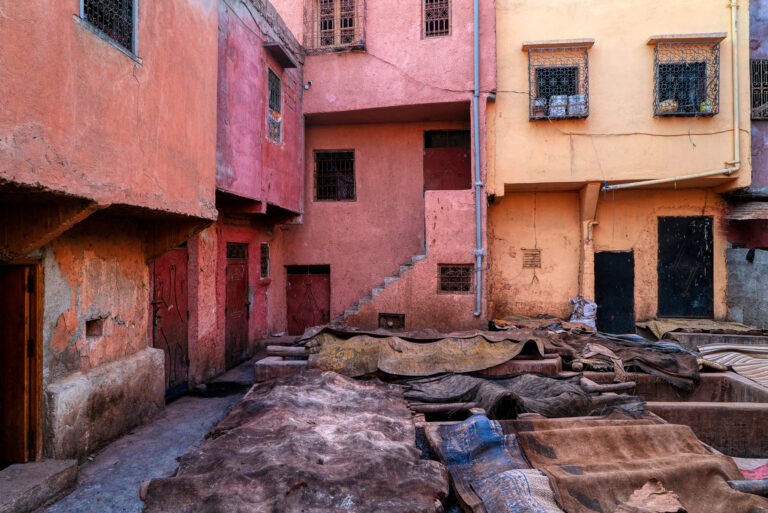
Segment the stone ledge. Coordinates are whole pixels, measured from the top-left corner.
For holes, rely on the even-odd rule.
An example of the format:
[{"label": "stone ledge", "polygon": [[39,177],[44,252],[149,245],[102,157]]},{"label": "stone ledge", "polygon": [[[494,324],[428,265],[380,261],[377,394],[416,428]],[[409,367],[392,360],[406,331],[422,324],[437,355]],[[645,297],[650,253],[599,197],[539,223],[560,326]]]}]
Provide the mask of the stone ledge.
[{"label": "stone ledge", "polygon": [[26,513],[53,501],[75,485],[77,478],[77,462],[73,460],[45,460],[37,462],[11,465],[0,472],[0,513]]}]

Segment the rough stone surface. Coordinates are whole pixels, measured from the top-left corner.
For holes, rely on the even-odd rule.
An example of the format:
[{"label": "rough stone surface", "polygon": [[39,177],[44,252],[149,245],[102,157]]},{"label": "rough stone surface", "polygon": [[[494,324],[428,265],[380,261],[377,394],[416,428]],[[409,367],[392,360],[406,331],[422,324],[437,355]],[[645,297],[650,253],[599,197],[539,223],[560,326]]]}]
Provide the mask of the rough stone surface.
[{"label": "rough stone surface", "polygon": [[164,353],[161,349],[147,348],[129,357],[82,372],[73,373],[48,385],[44,392],[45,414],[49,426],[45,434],[45,450],[48,455],[55,458],[82,458],[103,444],[114,439],[131,429],[146,422],[164,409]]},{"label": "rough stone surface", "polygon": [[145,480],[172,475],[177,467],[177,458],[198,444],[209,430],[226,415],[229,410],[243,395],[210,398],[184,397],[170,404],[159,418],[111,444],[81,467],[77,486],[71,494],[43,511],[47,513],[139,513],[143,506],[139,496],[139,488]]},{"label": "rough stone surface", "polygon": [[173,478],[153,480],[147,488],[145,511],[174,513],[208,511],[323,513],[333,511],[392,513],[422,513],[443,511],[441,502],[448,493],[448,476],[443,466],[436,462],[422,459],[416,444],[415,424],[398,388],[380,383],[355,381],[335,373],[312,371],[255,386],[233,412],[212,432],[202,446],[182,457],[178,474]]},{"label": "rough stone surface", "polygon": [[0,472],[0,513],[23,513],[41,506],[74,485],[77,479],[77,462],[73,460],[44,460],[39,462],[11,465]]},{"label": "rough stone surface", "polygon": [[[731,248],[727,250],[728,282],[728,303],[730,320],[756,326],[760,328],[768,328],[768,295],[764,294],[765,284],[762,277],[768,276],[768,251]],[[751,261],[747,260],[751,252]]]}]

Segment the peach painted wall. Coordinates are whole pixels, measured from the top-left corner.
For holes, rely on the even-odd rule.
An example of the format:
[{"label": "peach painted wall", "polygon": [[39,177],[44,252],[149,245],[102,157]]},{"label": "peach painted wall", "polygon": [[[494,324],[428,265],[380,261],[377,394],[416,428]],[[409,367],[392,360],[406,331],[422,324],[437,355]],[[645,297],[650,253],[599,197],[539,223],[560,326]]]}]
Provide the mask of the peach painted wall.
[{"label": "peach painted wall", "polygon": [[702,189],[674,190],[619,191],[610,193],[598,203],[597,216],[598,224],[593,228],[594,252],[609,251],[633,250],[635,262],[635,315],[637,320],[646,320],[656,315],[658,299],[657,257],[658,253],[658,216],[713,216],[713,243],[714,317],[722,319],[727,315],[726,297],[727,291],[727,278],[725,253],[727,244],[725,227],[722,217],[725,205],[721,197],[710,190]]},{"label": "peach painted wall", "polygon": [[[371,0],[362,2],[366,48],[364,52],[331,52],[307,57],[303,80],[312,82],[312,86],[304,95],[304,112],[309,114],[405,105],[468,100],[472,92],[473,26],[472,2],[453,0],[451,4],[451,35],[429,38],[422,38],[422,1]],[[494,1],[484,1],[480,3],[481,73],[482,91],[487,92],[495,87],[495,22]],[[302,0],[274,0],[274,5],[299,40],[303,40],[305,9]]]},{"label": "peach painted wall", "polygon": [[[410,123],[404,124],[317,126],[307,126],[305,204],[303,225],[285,225],[286,265],[331,264],[331,318],[338,316],[361,297],[369,294],[372,288],[382,283],[384,278],[393,274],[414,255],[425,253],[425,207],[423,191],[423,132],[429,129],[467,128],[464,124],[430,123]],[[356,201],[314,201],[313,150],[355,149]]]},{"label": "peach painted wall", "polygon": [[[263,42],[291,38],[284,46],[299,51],[297,42],[286,34],[286,29],[274,30],[260,14],[253,16],[243,3],[237,2],[233,5],[220,0],[218,134],[217,188],[243,197],[275,205],[296,212],[302,211],[303,175],[303,122],[301,108],[302,87],[301,68],[282,68],[264,48]],[[267,138],[268,84],[268,69],[281,78],[282,108],[282,138],[279,143]],[[294,57],[299,62],[304,58],[299,55]]]},{"label": "peach painted wall", "polygon": [[31,2],[0,0],[0,66],[4,93],[0,97],[0,179],[91,198],[102,204],[127,204],[214,219],[216,115],[217,12],[215,0],[141,1],[138,26],[138,63],[95,34],[79,18],[79,0],[42,0]]},{"label": "peach painted wall", "polygon": [[[550,193],[509,193],[502,198],[498,198],[488,209],[489,239],[489,307],[492,318],[501,318],[512,314],[533,315],[544,313],[565,317],[570,314],[568,299],[578,294],[579,259],[580,251],[579,196],[576,192]],[[523,269],[523,249],[541,249],[541,269]]]},{"label": "peach painted wall", "polygon": [[390,285],[373,301],[362,305],[361,312],[346,319],[347,324],[370,329],[378,327],[378,313],[404,313],[406,318],[406,329],[435,328],[446,331],[483,326],[484,321],[473,316],[475,300],[474,292],[456,294],[438,293],[439,264],[474,264],[473,252],[475,243],[474,218],[474,192],[470,190],[427,191],[425,200],[426,218],[427,258],[415,264],[413,268],[405,272],[398,281]]},{"label": "peach painted wall", "polygon": [[[580,252],[579,193],[562,192],[558,193],[509,193],[489,209],[490,273],[490,309],[494,318],[512,314],[533,315],[543,313],[561,316],[571,315],[568,299],[576,296],[579,290]],[[657,262],[658,246],[658,216],[714,216],[714,316],[722,319],[726,314],[725,232],[722,223],[723,201],[718,195],[705,189],[687,189],[678,191],[664,190],[618,191],[601,195],[597,209],[597,225],[593,226],[593,251],[634,251],[635,265],[635,314],[637,321],[646,320],[656,315],[658,298]],[[542,269],[535,270],[522,268],[520,249],[541,248]],[[594,289],[584,291],[588,297],[594,297]]]},{"label": "peach painted wall", "polygon": [[[599,3],[599,7],[589,7],[581,0],[497,0],[498,95],[491,123],[495,140],[489,193],[504,195],[506,185],[649,179],[719,169],[732,157],[732,111],[730,10],[722,0],[699,0],[693,4],[688,0],[628,0]],[[653,116],[654,49],[646,41],[654,35],[702,33],[724,32],[730,35],[720,44],[720,113],[710,118],[657,118]],[[589,117],[583,120],[529,121],[528,55],[521,48],[524,41],[558,40],[592,38],[596,41],[589,51]],[[740,38],[741,146],[742,169],[736,181],[731,180],[730,187],[743,187],[750,183],[749,40],[749,10],[747,1],[741,0],[739,12]],[[709,179],[713,185],[724,179]]]}]

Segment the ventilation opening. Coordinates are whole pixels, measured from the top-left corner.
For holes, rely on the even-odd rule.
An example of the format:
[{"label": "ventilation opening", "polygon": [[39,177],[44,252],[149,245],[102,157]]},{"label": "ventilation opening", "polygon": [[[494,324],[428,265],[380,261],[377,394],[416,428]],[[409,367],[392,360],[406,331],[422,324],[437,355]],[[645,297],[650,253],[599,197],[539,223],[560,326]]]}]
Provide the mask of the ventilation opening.
[{"label": "ventilation opening", "polygon": [[379,313],[378,322],[378,327],[389,330],[400,330],[405,329],[405,315],[397,313]]},{"label": "ventilation opening", "polygon": [[470,293],[472,290],[472,278],[474,266],[470,264],[465,264],[461,265],[439,265],[439,287],[438,292],[443,293],[450,293],[457,294]]},{"label": "ventilation opening", "polygon": [[228,242],[226,245],[226,253],[228,259],[247,259],[247,244],[243,243],[236,243]]},{"label": "ventilation opening", "polygon": [[103,337],[104,319],[93,319],[86,321],[86,337]]},{"label": "ventilation opening", "polygon": [[523,259],[523,263],[522,267],[525,269],[537,269],[541,268],[541,249],[522,249]]}]

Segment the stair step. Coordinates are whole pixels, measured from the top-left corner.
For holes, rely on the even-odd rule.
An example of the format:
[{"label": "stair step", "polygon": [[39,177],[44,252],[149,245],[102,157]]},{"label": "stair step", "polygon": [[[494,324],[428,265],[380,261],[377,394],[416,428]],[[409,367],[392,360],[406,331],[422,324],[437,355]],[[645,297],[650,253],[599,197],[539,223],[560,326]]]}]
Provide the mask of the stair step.
[{"label": "stair step", "polygon": [[384,279],[384,283],[386,287],[387,286],[399,280],[401,278],[398,276],[389,276]]},{"label": "stair step", "polygon": [[374,299],[384,291],[384,287],[376,287],[372,289],[371,295]]},{"label": "stair step", "polygon": [[354,307],[352,308],[346,309],[344,312],[344,317],[347,317],[359,313],[359,308]]},{"label": "stair step", "polygon": [[413,265],[411,264],[404,264],[406,265],[401,265],[399,269],[399,273],[402,274],[411,269],[412,269]]},{"label": "stair step", "polygon": [[425,260],[427,257],[427,255],[423,254],[421,255],[414,255],[411,259],[412,262],[414,263]]},{"label": "stair step", "polygon": [[370,294],[368,295],[363,297],[358,300],[357,305],[358,306],[369,302],[373,300],[373,296]]}]

